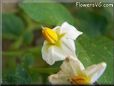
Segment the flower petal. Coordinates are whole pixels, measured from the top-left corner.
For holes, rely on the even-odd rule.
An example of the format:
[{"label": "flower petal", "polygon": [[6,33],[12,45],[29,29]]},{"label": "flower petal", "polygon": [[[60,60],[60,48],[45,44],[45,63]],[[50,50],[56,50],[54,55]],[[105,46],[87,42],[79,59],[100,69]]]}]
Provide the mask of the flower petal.
[{"label": "flower petal", "polygon": [[103,73],[106,67],[106,63],[102,62],[102,63],[95,65],[93,65],[89,67],[85,70],[86,74],[91,77],[91,82],[94,83],[98,78],[99,80],[99,78]]},{"label": "flower petal", "polygon": [[74,40],[70,39],[67,39],[63,37],[61,40],[62,44],[61,42],[62,45],[61,45],[64,50],[65,54],[69,56],[70,55],[74,56],[75,58],[75,44]]},{"label": "flower petal", "polygon": [[53,63],[53,61],[49,62],[48,62],[50,58],[48,54],[49,50],[48,52],[48,45],[47,41],[44,41],[44,43],[42,49],[42,56],[43,60],[45,60],[48,64]]},{"label": "flower petal", "polygon": [[61,68],[62,71],[66,74],[70,74],[70,76],[73,76],[77,74],[77,73],[82,71],[83,69],[84,71],[84,67],[82,63],[75,57],[70,56],[66,58],[60,68]]},{"label": "flower petal", "polygon": [[52,29],[57,32],[59,35],[60,33],[60,26],[56,26],[56,27]]},{"label": "flower petal", "polygon": [[61,27],[61,33],[65,33],[67,34],[65,35],[67,39],[68,38],[75,40],[78,36],[82,34],[82,32],[78,31],[75,27],[66,22],[64,22]]},{"label": "flower petal", "polygon": [[68,82],[69,75],[65,74],[61,71],[60,71],[56,74],[50,75],[48,78],[49,82],[52,84],[70,84],[69,80]]},{"label": "flower petal", "polygon": [[54,61],[64,60],[65,57],[63,56],[65,55],[61,49],[59,49],[59,47],[54,46],[50,45],[49,47],[49,44],[45,41],[42,48],[42,56],[43,60],[44,60],[50,65],[52,65],[56,62]]},{"label": "flower petal", "polygon": [[42,56],[45,61],[49,64],[51,65],[55,63],[55,61],[57,61],[64,60],[67,56],[71,55],[75,57],[76,57],[75,54],[75,45],[73,40],[71,39],[65,39],[63,38],[60,43],[60,46],[54,45],[49,45],[49,43],[45,41],[42,48]]}]

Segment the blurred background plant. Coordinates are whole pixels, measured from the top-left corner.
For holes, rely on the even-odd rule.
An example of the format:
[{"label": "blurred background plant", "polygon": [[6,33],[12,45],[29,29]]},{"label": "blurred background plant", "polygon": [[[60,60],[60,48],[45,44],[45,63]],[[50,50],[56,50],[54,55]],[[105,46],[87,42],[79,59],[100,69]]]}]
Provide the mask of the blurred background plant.
[{"label": "blurred background plant", "polygon": [[13,3],[3,3],[2,22],[2,48],[3,74],[3,83],[5,84],[9,83],[10,84],[16,83],[14,84],[40,84],[44,83],[47,84],[49,83],[47,78],[48,76],[49,75],[57,72],[62,61],[56,62],[54,65],[50,66],[43,61],[41,54],[41,50],[44,39],[43,39],[41,31],[41,25],[46,26],[52,28],[58,25],[60,25],[65,21],[66,21],[75,26],[78,30],[83,32],[84,34],[77,39],[76,44],[76,53],[78,57],[82,62],[85,66],[86,66],[104,61],[108,64],[107,68],[104,74],[98,81],[99,84],[112,84],[114,79],[113,76],[114,76],[113,57],[113,50],[114,34],[113,13],[113,8],[111,7],[85,8],[76,7],[74,3],[35,3],[31,1],[32,2],[24,2],[28,0],[22,0],[24,1]]}]

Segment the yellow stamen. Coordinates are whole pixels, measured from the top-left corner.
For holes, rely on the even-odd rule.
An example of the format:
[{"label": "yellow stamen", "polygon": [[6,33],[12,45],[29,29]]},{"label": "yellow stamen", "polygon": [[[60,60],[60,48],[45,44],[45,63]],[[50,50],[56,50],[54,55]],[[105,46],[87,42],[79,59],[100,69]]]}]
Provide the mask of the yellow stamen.
[{"label": "yellow stamen", "polygon": [[47,27],[43,27],[43,28],[42,32],[45,39],[50,43],[54,44],[58,41],[58,37],[56,32],[51,29]]},{"label": "yellow stamen", "polygon": [[83,74],[79,74],[79,75],[71,77],[70,82],[73,84],[85,85],[90,84],[90,79],[91,81],[90,77],[86,76],[88,75]]}]

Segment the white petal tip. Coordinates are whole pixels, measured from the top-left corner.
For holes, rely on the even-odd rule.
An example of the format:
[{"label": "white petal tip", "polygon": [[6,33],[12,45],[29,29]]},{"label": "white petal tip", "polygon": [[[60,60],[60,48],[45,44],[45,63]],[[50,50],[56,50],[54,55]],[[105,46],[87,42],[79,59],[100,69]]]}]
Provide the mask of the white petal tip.
[{"label": "white petal tip", "polygon": [[55,62],[56,61],[50,62],[47,61],[47,62],[49,65],[53,65]]},{"label": "white petal tip", "polygon": [[48,63],[50,65],[54,65],[49,63]]},{"label": "white petal tip", "polygon": [[77,37],[83,34],[83,32],[78,31],[78,33]]},{"label": "white petal tip", "polygon": [[64,24],[70,24],[66,21],[64,22],[62,23]]},{"label": "white petal tip", "polygon": [[84,33],[82,32],[78,33],[81,35]]},{"label": "white petal tip", "polygon": [[108,66],[107,65],[105,62],[103,62],[100,64],[104,67]]}]

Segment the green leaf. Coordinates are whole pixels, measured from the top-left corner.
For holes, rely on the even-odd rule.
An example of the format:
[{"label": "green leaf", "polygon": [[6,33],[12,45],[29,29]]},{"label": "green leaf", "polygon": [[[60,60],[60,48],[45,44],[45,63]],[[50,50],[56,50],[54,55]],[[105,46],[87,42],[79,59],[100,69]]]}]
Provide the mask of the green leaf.
[{"label": "green leaf", "polygon": [[31,76],[27,70],[26,71],[26,67],[25,69],[22,65],[17,65],[16,69],[11,69],[11,67],[9,71],[8,69],[5,75],[4,73],[3,82],[5,84],[30,84],[32,80],[31,77]]},{"label": "green leaf", "polygon": [[22,63],[25,67],[29,67],[32,66],[35,61],[34,60],[34,55],[30,53],[28,53],[24,55],[22,59]]},{"label": "green leaf", "polygon": [[29,31],[26,31],[23,35],[23,43],[26,45],[30,45],[33,39],[33,33]]},{"label": "green leaf", "polygon": [[76,12],[72,15],[74,15],[76,19],[75,18],[76,24],[76,26],[79,27],[79,28],[82,32],[87,33],[85,34],[91,37],[100,36],[100,35],[104,35],[112,39],[114,39],[114,35],[113,32],[114,30],[113,25],[114,27],[113,20],[113,12],[112,8],[83,8],[85,9],[81,8],[77,8],[77,11],[74,11]]},{"label": "green leaf", "polygon": [[30,75],[28,71],[25,69],[27,68],[25,68],[20,65],[18,65],[16,69],[15,75],[16,83],[23,84],[27,84],[31,83],[31,79],[32,80]]},{"label": "green leaf", "polygon": [[20,5],[20,9],[21,7],[24,11],[26,13],[34,20],[40,23],[44,24],[55,25],[63,23],[64,21],[68,21],[69,23],[73,23],[73,19],[71,15],[66,8],[62,5],[58,3],[33,3],[32,4],[32,0],[28,0],[31,1],[31,3],[27,3],[27,0],[23,0],[22,4],[21,2]]},{"label": "green leaf", "polygon": [[113,76],[114,71],[113,68],[113,44],[114,41],[113,41],[106,37],[102,36],[91,38],[85,35],[82,35],[78,40],[76,44],[77,50],[77,55],[78,57],[86,67],[90,65],[95,64],[102,62],[106,62],[107,63],[107,67],[105,72],[104,73],[100,78],[98,81],[99,84],[112,84],[114,79]]},{"label": "green leaf", "polygon": [[[103,35],[105,31],[108,24],[108,18],[107,20],[106,16],[103,15],[96,11],[95,12],[92,8],[92,11],[88,9],[79,9],[78,13],[77,11],[75,17],[77,18],[75,19],[79,21],[80,22],[76,23],[81,31],[92,37]],[[101,11],[103,10],[102,8]]]},{"label": "green leaf", "polygon": [[78,8],[78,12],[76,12],[75,18],[77,19],[76,23],[79,28],[84,34],[81,36],[76,44],[77,49],[77,53],[78,57],[86,67],[90,65],[99,63],[104,61],[105,62],[107,63],[107,67],[105,72],[98,81],[98,83],[108,84],[112,84],[114,79],[113,76],[112,77],[114,71],[113,70],[113,40],[110,38],[113,38],[113,29],[114,31],[112,24],[112,17],[110,13],[105,10],[105,8],[96,9],[92,8],[88,9],[84,9],[80,8],[79,10]]},{"label": "green leaf", "polygon": [[3,20],[2,23],[3,27],[2,31],[3,35],[4,38],[13,39],[15,40],[16,39],[21,35],[22,35],[22,33],[24,30],[24,26],[23,22],[20,18],[13,14],[3,14],[2,19]]}]

